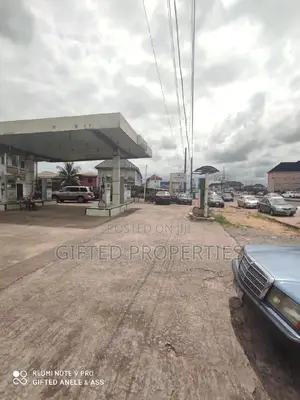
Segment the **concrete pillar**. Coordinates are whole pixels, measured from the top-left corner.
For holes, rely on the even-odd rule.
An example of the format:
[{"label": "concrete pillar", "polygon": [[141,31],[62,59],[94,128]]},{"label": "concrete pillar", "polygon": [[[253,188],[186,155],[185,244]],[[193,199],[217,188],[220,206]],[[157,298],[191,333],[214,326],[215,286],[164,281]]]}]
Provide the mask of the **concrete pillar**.
[{"label": "concrete pillar", "polygon": [[116,155],[113,157],[112,164],[113,168],[112,179],[112,188],[113,192],[112,201],[113,205],[116,206],[120,205],[120,155]]},{"label": "concrete pillar", "polygon": [[205,184],[204,201],[204,217],[207,218],[208,216],[208,199],[209,183],[209,177],[207,173],[205,176]]}]

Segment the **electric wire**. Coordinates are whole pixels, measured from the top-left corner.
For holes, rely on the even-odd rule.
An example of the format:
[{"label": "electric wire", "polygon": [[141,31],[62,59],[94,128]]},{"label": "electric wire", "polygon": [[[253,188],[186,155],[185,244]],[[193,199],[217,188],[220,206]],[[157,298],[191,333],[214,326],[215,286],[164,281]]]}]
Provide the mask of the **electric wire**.
[{"label": "electric wire", "polygon": [[171,48],[172,59],[173,63],[174,73],[175,86],[176,90],[177,105],[179,121],[180,133],[183,152],[183,155],[185,151],[184,148],[184,144],[183,131],[181,115],[181,110],[179,96],[178,79],[177,72],[176,57],[175,44],[173,28],[173,22],[171,6],[171,0],[167,0],[168,15],[169,27],[170,34]]},{"label": "electric wire", "polygon": [[195,24],[195,16],[196,0],[192,0],[191,15],[191,42],[192,46],[191,65],[191,133],[191,173],[190,171],[191,175],[190,174],[191,180],[190,184],[191,188],[191,193],[193,189],[193,166],[194,144],[194,103],[195,81],[195,35],[196,31]]},{"label": "electric wire", "polygon": [[191,155],[193,158],[194,146],[194,105],[195,83],[195,35],[196,31],[195,24],[195,10],[196,0],[192,0],[191,21],[191,39],[192,47],[191,68],[191,139],[192,155]]},{"label": "electric wire", "polygon": [[184,115],[185,129],[187,144],[189,159],[191,154],[190,148],[190,145],[188,131],[187,115],[186,110],[185,104],[184,85],[182,69],[181,54],[180,46],[179,31],[178,15],[177,8],[176,0],[174,0],[174,10],[175,18],[176,36],[178,52],[178,58],[180,75],[181,87],[181,91]]},{"label": "electric wire", "polygon": [[155,48],[150,26],[148,15],[145,3],[145,0],[142,0],[143,7],[148,31],[149,37],[151,44],[154,59],[156,67],[158,78],[160,84],[163,101],[164,103],[165,111],[168,121],[171,135],[173,138],[173,132],[171,120],[167,105],[163,87],[161,76],[158,64],[157,59]]}]

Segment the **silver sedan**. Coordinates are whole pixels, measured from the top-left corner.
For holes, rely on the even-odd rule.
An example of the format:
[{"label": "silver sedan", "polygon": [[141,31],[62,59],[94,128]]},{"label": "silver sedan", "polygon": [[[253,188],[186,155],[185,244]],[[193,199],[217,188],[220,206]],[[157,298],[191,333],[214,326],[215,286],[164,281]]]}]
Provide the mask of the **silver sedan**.
[{"label": "silver sedan", "polygon": [[238,198],[237,203],[239,207],[250,208],[257,208],[258,203],[258,199],[256,197],[249,195],[245,195]]}]

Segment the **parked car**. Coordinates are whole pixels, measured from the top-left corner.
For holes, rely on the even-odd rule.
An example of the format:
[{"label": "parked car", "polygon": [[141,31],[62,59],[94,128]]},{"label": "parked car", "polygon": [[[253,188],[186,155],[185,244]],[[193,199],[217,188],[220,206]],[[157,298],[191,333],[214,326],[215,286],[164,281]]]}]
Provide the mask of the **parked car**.
[{"label": "parked car", "polygon": [[287,202],[281,197],[274,197],[266,198],[268,197],[264,197],[259,201],[258,206],[258,211],[266,213],[270,213],[272,215],[293,216],[294,216],[297,211],[297,207],[294,206],[294,205]]},{"label": "parked car", "polygon": [[249,195],[244,195],[240,197],[239,197],[237,201],[237,203],[239,207],[250,208],[257,208],[258,200],[255,196]]},{"label": "parked car", "polygon": [[268,193],[263,197],[269,198],[271,198],[276,197],[274,198],[282,197],[282,195],[278,193]]},{"label": "parked car", "polygon": [[174,203],[182,205],[192,205],[192,198],[189,196],[185,194],[179,194],[179,195],[175,197],[174,202]]},{"label": "parked car", "polygon": [[283,199],[284,198],[295,198],[297,193],[292,191],[288,191],[282,194]]},{"label": "parked car", "polygon": [[92,191],[87,187],[83,186],[66,186],[60,190],[52,193],[52,198],[58,202],[71,201],[77,201],[78,203],[82,203],[94,200],[94,195]]},{"label": "parked car", "polygon": [[296,344],[300,344],[300,271],[299,267],[300,251],[300,246],[249,245],[245,245],[242,249],[237,259],[232,260],[232,268],[234,275],[234,284],[238,297],[242,300],[246,295],[269,321],[273,327],[283,334],[288,340]]},{"label": "parked car", "polygon": [[224,202],[233,202],[234,200],[234,196],[230,193],[223,193],[222,198]]},{"label": "parked car", "polygon": [[213,207],[224,208],[225,205],[223,200],[221,196],[217,195],[213,195],[208,197],[208,205],[209,207]]},{"label": "parked car", "polygon": [[171,196],[169,192],[167,191],[159,191],[153,196],[153,200],[154,204],[159,205],[170,205],[171,203]]}]

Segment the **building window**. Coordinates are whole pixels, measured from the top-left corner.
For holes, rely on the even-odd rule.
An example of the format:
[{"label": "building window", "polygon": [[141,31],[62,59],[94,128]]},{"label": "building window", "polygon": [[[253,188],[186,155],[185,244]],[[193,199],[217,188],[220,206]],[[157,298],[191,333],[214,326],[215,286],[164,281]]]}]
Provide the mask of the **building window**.
[{"label": "building window", "polygon": [[25,161],[21,161],[20,164],[20,168],[25,169]]},{"label": "building window", "polygon": [[11,165],[14,167],[18,167],[18,157],[14,155],[12,155],[11,158]]},{"label": "building window", "polygon": [[5,155],[1,155],[1,164],[4,165],[5,163]]},{"label": "building window", "polygon": [[88,178],[88,183],[93,183],[93,179],[92,178]]}]

